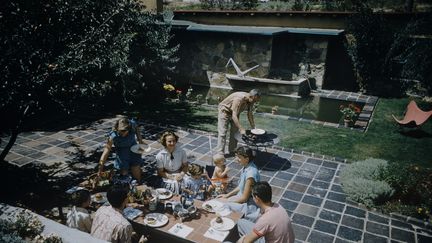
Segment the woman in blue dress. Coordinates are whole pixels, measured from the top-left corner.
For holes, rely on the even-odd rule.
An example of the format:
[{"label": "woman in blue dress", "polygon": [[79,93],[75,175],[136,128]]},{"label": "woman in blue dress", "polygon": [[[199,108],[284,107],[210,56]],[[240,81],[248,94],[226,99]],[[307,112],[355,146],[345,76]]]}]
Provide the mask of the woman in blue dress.
[{"label": "woman in blue dress", "polygon": [[135,153],[130,150],[133,145],[137,144],[136,138],[139,144],[143,144],[142,138],[138,127],[136,123],[126,118],[121,118],[116,121],[113,127],[112,131],[110,131],[108,140],[105,146],[99,162],[99,175],[104,171],[104,165],[114,144],[115,148],[116,157],[114,167],[119,170],[121,175],[127,175],[130,168],[132,177],[136,179],[139,184],[141,181],[141,167],[143,163],[142,159],[141,154]]}]

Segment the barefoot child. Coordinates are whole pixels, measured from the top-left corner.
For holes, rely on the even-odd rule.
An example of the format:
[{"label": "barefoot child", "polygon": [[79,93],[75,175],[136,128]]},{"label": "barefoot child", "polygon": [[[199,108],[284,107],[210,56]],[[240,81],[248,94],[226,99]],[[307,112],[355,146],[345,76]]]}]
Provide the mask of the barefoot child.
[{"label": "barefoot child", "polygon": [[218,189],[219,186],[221,191],[216,193],[223,193],[226,189],[228,182],[228,173],[229,169],[225,164],[225,158],[223,154],[217,154],[213,156],[213,160],[215,165],[215,169],[212,176],[211,180],[212,182],[212,189]]}]

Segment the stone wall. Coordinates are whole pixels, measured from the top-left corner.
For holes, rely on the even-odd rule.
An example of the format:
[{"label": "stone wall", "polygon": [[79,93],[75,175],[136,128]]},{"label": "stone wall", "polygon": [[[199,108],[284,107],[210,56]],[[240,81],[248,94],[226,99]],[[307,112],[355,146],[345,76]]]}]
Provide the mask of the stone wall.
[{"label": "stone wall", "polygon": [[176,39],[181,46],[179,53],[180,61],[177,67],[178,74],[176,82],[199,84],[209,86],[230,86],[223,73],[235,73],[234,69],[231,65],[226,67],[229,58],[233,58],[242,71],[259,64],[260,67],[248,74],[261,77],[268,75],[271,58],[272,38],[268,36],[220,33],[196,32],[182,32],[176,34]]},{"label": "stone wall", "polygon": [[220,86],[230,88],[231,86],[225,77],[223,73],[230,73],[235,74],[235,69],[230,65],[226,67],[229,58],[233,58],[242,71],[259,64],[261,66],[246,75],[257,77],[290,80],[297,80],[303,77],[313,78],[318,86],[321,87],[324,75],[327,53],[328,37],[315,35],[287,34],[273,36],[269,35],[244,34],[217,32],[208,32],[178,31],[175,35],[175,39],[181,46],[179,53],[180,61],[177,67],[178,74],[175,81],[185,84],[197,84],[209,86]]}]

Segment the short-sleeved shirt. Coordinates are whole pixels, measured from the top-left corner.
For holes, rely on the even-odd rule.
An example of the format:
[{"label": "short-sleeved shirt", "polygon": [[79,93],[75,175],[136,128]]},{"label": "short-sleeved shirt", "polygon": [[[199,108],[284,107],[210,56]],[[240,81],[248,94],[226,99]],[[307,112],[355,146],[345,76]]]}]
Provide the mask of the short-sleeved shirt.
[{"label": "short-sleeved shirt", "polygon": [[219,106],[219,110],[226,113],[227,114],[232,115],[233,112],[237,112],[239,115],[242,111],[246,110],[250,111],[252,107],[252,103],[249,102],[248,98],[249,94],[245,92],[234,92],[227,97],[222,101],[220,102]]},{"label": "short-sleeved shirt", "polygon": [[270,208],[267,208],[263,214],[258,219],[253,227],[253,231],[256,235],[260,237],[264,237],[266,243],[293,243],[295,238],[292,226],[291,221],[286,211],[283,207],[276,203]]},{"label": "short-sleeved shirt", "polygon": [[240,189],[237,195],[241,196],[243,194],[245,187],[246,182],[248,178],[252,178],[256,182],[260,181],[260,177],[259,172],[256,166],[252,160],[249,164],[241,169],[239,184],[239,189]]},{"label": "short-sleeved shirt", "polygon": [[102,206],[96,211],[91,230],[91,235],[96,238],[104,240],[115,243],[130,243],[133,230],[132,225],[128,221],[121,213],[117,211],[111,206]]},{"label": "short-sleeved shirt", "polygon": [[131,128],[127,136],[123,137],[119,135],[117,131],[111,131],[109,134],[110,139],[112,139],[115,150],[116,156],[115,167],[118,169],[128,169],[132,165],[141,165],[142,161],[141,154],[133,153],[130,149],[133,145],[137,144],[135,137],[136,133],[135,126],[136,128],[136,123],[130,120]]},{"label": "short-sleeved shirt", "polygon": [[67,214],[67,219],[66,223],[69,227],[78,229],[79,230],[85,232],[90,233],[92,225],[92,222],[91,217],[88,211],[84,208],[73,206]]},{"label": "short-sleeved shirt", "polygon": [[174,158],[175,159],[171,159],[171,153],[170,153],[165,149],[161,150],[156,156],[157,164],[157,168],[160,169],[164,169],[169,173],[173,173],[180,172],[180,169],[183,163],[187,164],[187,157],[186,153],[183,149],[176,146],[172,154]]}]

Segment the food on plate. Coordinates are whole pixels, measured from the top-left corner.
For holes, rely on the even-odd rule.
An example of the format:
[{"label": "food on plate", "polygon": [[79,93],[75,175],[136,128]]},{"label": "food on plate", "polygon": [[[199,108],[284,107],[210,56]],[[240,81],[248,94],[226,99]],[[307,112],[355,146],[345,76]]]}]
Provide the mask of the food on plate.
[{"label": "food on plate", "polygon": [[170,195],[170,191],[166,190],[159,193],[164,196],[169,196]]},{"label": "food on plate", "polygon": [[95,198],[98,202],[99,201],[103,200],[103,195],[99,193],[95,194]]},{"label": "food on plate", "polygon": [[205,204],[204,206],[204,210],[205,209],[209,211],[212,211],[213,209],[213,207],[211,205],[207,204]]},{"label": "food on plate", "polygon": [[221,217],[219,216],[218,216],[215,221],[216,223],[221,224],[223,221]]},{"label": "food on plate", "polygon": [[152,217],[147,217],[147,223],[150,224],[155,224],[156,223],[156,219]]}]

